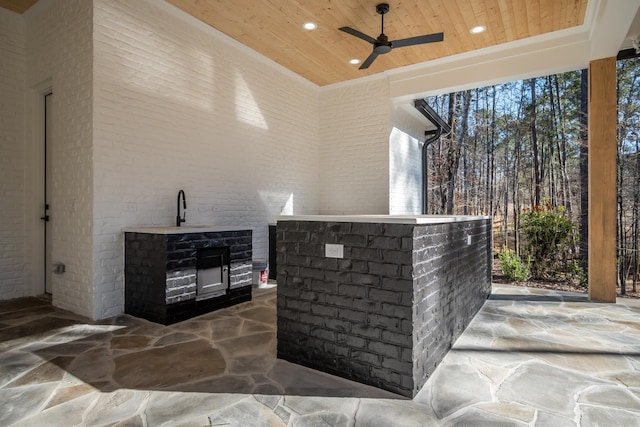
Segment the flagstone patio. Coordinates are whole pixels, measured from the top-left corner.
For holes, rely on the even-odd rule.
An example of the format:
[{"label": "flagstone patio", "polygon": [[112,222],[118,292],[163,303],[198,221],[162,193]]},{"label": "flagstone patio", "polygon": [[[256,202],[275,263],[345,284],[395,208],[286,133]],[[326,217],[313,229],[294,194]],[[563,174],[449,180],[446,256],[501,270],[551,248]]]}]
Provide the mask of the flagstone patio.
[{"label": "flagstone patio", "polygon": [[168,326],[161,325],[124,315],[108,321],[92,322],[51,306],[43,297],[0,302],[0,426],[98,426],[376,426],[640,426],[640,300],[619,299],[617,304],[590,303],[583,294],[494,285],[491,297],[414,400],[276,359],[275,289],[255,289],[253,301]]}]

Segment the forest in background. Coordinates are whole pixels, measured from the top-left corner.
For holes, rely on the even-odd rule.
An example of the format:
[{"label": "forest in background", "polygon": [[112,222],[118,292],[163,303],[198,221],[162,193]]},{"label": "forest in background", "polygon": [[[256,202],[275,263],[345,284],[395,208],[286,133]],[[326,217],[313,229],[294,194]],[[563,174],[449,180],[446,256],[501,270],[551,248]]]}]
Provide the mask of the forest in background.
[{"label": "forest in background", "polygon": [[[587,70],[570,72],[479,88],[427,98],[426,102],[451,126],[452,131],[428,147],[428,214],[492,215],[494,219],[494,238],[496,251],[508,251],[524,264],[543,256],[532,248],[532,244],[547,239],[544,243],[561,249],[552,269],[539,270],[534,267],[530,274],[549,278],[585,280],[587,190]],[[638,244],[640,237],[640,58],[618,60],[618,173],[617,202],[618,280],[623,294],[629,285],[636,292],[639,269]],[[560,221],[565,228],[556,229],[553,236],[542,236],[532,231],[532,227],[547,227],[549,220],[555,228]],[[568,234],[562,245],[554,240],[560,232]]]}]

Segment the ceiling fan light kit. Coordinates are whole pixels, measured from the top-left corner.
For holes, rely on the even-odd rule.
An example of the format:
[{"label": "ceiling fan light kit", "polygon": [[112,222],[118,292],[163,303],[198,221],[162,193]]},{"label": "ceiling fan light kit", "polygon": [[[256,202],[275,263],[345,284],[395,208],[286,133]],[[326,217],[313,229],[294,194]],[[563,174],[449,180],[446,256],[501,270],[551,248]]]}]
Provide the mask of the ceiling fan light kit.
[{"label": "ceiling fan light kit", "polygon": [[376,6],[377,13],[381,15],[381,33],[376,39],[350,27],[340,27],[339,30],[359,38],[373,45],[373,51],[362,64],[358,69],[366,69],[371,65],[378,55],[388,53],[395,48],[411,46],[428,43],[444,41],[444,35],[442,32],[390,41],[384,33],[384,15],[389,12],[389,4],[385,3],[381,3]]}]

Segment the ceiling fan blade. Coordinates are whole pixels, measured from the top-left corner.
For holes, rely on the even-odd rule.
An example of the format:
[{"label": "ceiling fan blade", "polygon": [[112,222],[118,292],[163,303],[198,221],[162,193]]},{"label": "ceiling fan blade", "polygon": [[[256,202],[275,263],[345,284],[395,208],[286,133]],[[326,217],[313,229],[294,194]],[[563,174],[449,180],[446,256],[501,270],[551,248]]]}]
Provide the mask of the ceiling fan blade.
[{"label": "ceiling fan blade", "polygon": [[359,38],[372,44],[376,43],[377,40],[359,31],[349,27],[340,27],[339,30],[340,30],[354,36]]},{"label": "ceiling fan blade", "polygon": [[391,42],[392,48],[411,46],[426,43],[439,42],[444,40],[444,34],[441,32],[432,34],[419,36],[397,40]]},{"label": "ceiling fan blade", "polygon": [[374,50],[366,59],[359,68],[360,70],[365,69],[369,67],[377,57],[379,55]]}]

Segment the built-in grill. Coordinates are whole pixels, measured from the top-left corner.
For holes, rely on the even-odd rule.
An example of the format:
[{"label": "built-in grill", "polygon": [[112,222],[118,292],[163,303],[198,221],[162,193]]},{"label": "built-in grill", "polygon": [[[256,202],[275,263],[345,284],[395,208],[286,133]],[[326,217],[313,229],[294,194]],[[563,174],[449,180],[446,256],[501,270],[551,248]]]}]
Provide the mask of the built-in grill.
[{"label": "built-in grill", "polygon": [[197,251],[197,286],[196,301],[219,296],[226,294],[229,287],[229,254],[230,252],[228,247],[218,247],[214,248],[202,248]]}]

